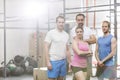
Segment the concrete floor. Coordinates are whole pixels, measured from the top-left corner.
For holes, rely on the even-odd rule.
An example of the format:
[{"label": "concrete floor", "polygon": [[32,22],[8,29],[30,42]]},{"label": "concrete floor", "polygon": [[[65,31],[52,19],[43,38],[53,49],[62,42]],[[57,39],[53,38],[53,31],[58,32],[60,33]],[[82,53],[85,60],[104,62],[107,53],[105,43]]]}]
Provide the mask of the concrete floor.
[{"label": "concrete floor", "polygon": [[[10,77],[4,78],[0,78],[0,80],[33,80],[33,76],[29,75],[21,75],[23,76],[15,77]],[[72,76],[71,75],[67,75],[66,78],[66,80],[72,80]],[[97,80],[97,78],[96,77],[92,77],[91,80]],[[120,80],[120,79],[116,79],[119,80]],[[106,80],[107,80],[107,79],[106,78]]]},{"label": "concrete floor", "polygon": [[19,77],[15,76],[14,77],[12,76],[5,78],[0,78],[0,80],[33,80],[33,76],[29,75],[24,75],[20,76],[17,76]]},{"label": "concrete floor", "polygon": [[[4,78],[0,78],[0,80],[33,80],[33,76],[27,75],[22,75],[24,76],[14,77],[10,77]],[[72,80],[72,76],[68,75],[66,76],[66,80]],[[90,79],[92,80],[97,80],[95,77],[93,78]]]},{"label": "concrete floor", "polygon": [[[66,78],[66,80],[72,80],[72,75],[67,75]],[[95,77],[91,77],[91,79],[89,80],[97,80],[97,78]]]}]

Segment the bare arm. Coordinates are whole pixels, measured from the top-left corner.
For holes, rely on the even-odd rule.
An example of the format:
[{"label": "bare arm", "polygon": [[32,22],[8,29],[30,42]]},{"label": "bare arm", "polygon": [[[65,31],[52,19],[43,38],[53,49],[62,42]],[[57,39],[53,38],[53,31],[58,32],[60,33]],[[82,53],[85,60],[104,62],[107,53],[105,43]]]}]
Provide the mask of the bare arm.
[{"label": "bare arm", "polygon": [[68,63],[71,63],[71,57],[70,50],[68,45],[66,45],[66,51],[67,59]]},{"label": "bare arm", "polygon": [[45,43],[45,51],[46,61],[49,62],[50,61],[49,54],[49,48],[50,44],[46,42]]},{"label": "bare arm", "polygon": [[96,39],[95,35],[91,35],[90,37],[91,38],[84,40],[90,44],[92,44],[96,43]]},{"label": "bare arm", "polygon": [[86,55],[92,52],[90,51],[92,50],[86,51],[81,51],[78,47],[77,42],[74,40],[73,39],[72,47],[75,52],[79,55]]},{"label": "bare arm", "polygon": [[96,43],[95,55],[96,60],[99,62],[100,61],[98,51],[98,43]]},{"label": "bare arm", "polygon": [[102,60],[102,63],[106,61],[115,55],[116,53],[117,42],[115,38],[112,38],[111,41],[111,51],[109,55]]},{"label": "bare arm", "polygon": [[49,51],[50,43],[46,42],[45,41],[44,49],[45,47],[45,51],[46,61],[48,69],[52,69],[52,66],[50,62]]}]

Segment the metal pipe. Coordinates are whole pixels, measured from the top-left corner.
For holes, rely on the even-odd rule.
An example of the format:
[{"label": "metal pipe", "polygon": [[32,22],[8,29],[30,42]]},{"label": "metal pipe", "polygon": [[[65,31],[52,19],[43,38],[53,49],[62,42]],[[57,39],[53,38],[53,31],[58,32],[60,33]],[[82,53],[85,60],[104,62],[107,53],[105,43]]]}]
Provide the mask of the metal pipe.
[{"label": "metal pipe", "polygon": [[116,3],[116,6],[120,6],[120,3]]},{"label": "metal pipe", "polygon": [[[95,12],[103,12],[110,11],[114,11],[114,9],[107,9],[105,10],[95,10],[87,11],[88,13]],[[82,13],[86,13],[86,11],[82,11],[84,12],[68,12],[64,14],[71,14]]]},{"label": "metal pipe", "polygon": [[[89,17],[88,12],[88,8],[86,11],[86,25],[88,28],[88,21]],[[86,0],[86,7],[88,7],[88,0]]]},{"label": "metal pipe", "polygon": [[[84,5],[84,0],[82,0],[83,2],[83,7]],[[84,11],[84,8],[81,10]]]},{"label": "metal pipe", "polygon": [[[109,16],[110,14],[110,24],[111,22],[111,12],[110,10]],[[111,1],[112,0],[109,0],[109,4],[111,5]],[[111,9],[111,6],[109,8]]]},{"label": "metal pipe", "polygon": [[[6,20],[6,22],[15,22],[22,21],[24,20]],[[0,23],[4,23],[4,21],[0,21]]]},{"label": "metal pipe", "polygon": [[[94,30],[96,26],[96,12],[94,12],[94,16],[93,25]],[[94,6],[96,6],[96,0],[94,0]]]},{"label": "metal pipe", "polygon": [[[117,40],[117,6],[116,3],[117,5],[117,0],[114,0],[114,35]],[[116,49],[115,62],[116,69],[116,73],[117,73],[117,50],[119,49]],[[117,79],[117,75],[116,74],[116,79]]]},{"label": "metal pipe", "polygon": [[116,0],[114,0],[114,24],[115,28],[114,33],[117,40],[117,7],[116,2],[117,4]]},{"label": "metal pipe", "polygon": [[[101,7],[110,6],[114,6],[114,4],[110,4],[112,5],[100,5],[94,6],[82,7],[70,8],[66,8],[66,10],[70,10],[77,9],[90,8]],[[120,3],[119,2],[119,4],[120,4]]]},{"label": "metal pipe", "polygon": [[[25,27],[6,27],[6,29],[19,29],[32,30],[36,30],[36,28],[32,27],[27,27],[29,28]],[[39,30],[48,30],[48,28],[39,28]],[[0,27],[0,29],[4,29],[4,27]],[[52,29],[54,28],[49,28]]]},{"label": "metal pipe", "polygon": [[4,78],[6,78],[6,0],[4,0],[3,2],[4,4],[4,8],[3,6],[4,10],[4,68],[5,66],[4,71],[4,76],[5,74]]},{"label": "metal pipe", "polygon": [[40,53],[39,48],[39,19],[37,19],[36,24],[36,50],[37,60],[37,64],[39,64],[39,51]]},{"label": "metal pipe", "polygon": [[66,0],[63,0],[63,15],[66,21],[66,7],[65,9],[66,5]]},{"label": "metal pipe", "polygon": [[48,32],[50,29],[50,18],[49,11],[50,13],[49,8],[49,3],[48,5]]}]

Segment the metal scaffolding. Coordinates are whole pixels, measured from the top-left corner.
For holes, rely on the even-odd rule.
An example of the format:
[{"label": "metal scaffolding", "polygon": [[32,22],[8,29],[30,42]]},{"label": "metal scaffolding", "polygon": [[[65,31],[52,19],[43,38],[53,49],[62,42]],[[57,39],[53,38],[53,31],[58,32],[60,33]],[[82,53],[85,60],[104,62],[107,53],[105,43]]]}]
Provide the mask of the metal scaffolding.
[{"label": "metal scaffolding", "polygon": [[4,67],[5,74],[4,72],[5,76],[3,77],[6,77],[6,0],[4,0],[4,8],[3,6],[4,10],[4,65],[5,69]]},{"label": "metal scaffolding", "polygon": [[[66,8],[67,0],[63,0],[64,1],[64,6],[63,7],[64,7],[64,11],[63,11],[64,13],[63,14],[64,14],[64,16],[66,18],[66,17],[68,14],[86,13],[87,12],[87,13],[93,13],[93,12],[108,12],[109,11],[110,12],[110,22],[111,22],[111,13],[113,13],[114,14],[114,36],[115,36],[115,38],[117,39],[118,35],[117,35],[117,29],[119,28],[117,27],[117,7],[120,6],[120,3],[117,3],[117,0],[114,0],[114,3],[113,4],[111,4],[111,0],[109,0],[109,4],[108,5],[94,5],[94,6],[87,6],[87,7],[85,7],[83,6],[83,7],[73,7],[73,8]],[[100,9],[100,10],[89,10],[94,8],[109,7],[109,9]],[[116,70],[117,70],[117,54],[116,55],[115,57]],[[86,9],[85,11],[79,12],[79,11],[75,11],[75,10]],[[114,9],[111,9],[111,7],[114,7]],[[116,53],[117,53],[117,50],[116,50]],[[84,0],[83,1],[84,1]],[[74,11],[73,10],[74,10]],[[68,12],[69,11],[69,12]]]},{"label": "metal scaffolding", "polygon": [[[114,12],[114,34],[117,40],[117,7],[120,6],[120,3],[117,3],[117,0],[114,0],[114,4],[111,4],[111,0],[110,0],[110,4],[106,5],[100,5],[85,7],[78,7],[70,8],[66,8],[67,0],[63,0],[63,14],[66,19],[66,15],[70,14],[74,14],[79,13],[78,11],[74,11],[74,12],[71,10],[76,10],[85,9],[87,10],[80,12],[82,13],[86,13],[86,12],[90,13],[97,12],[103,12],[110,11],[110,23],[111,21],[111,12]],[[4,23],[4,28],[2,27],[0,27],[0,29],[4,29],[4,59],[5,63],[4,66],[6,66],[6,50],[7,52],[6,47],[6,36],[7,38],[6,33],[6,29],[36,29],[36,32],[39,34],[39,30],[46,30],[46,28],[39,28],[39,24],[37,22],[37,27],[35,28],[26,28],[22,27],[24,28],[20,27],[16,28],[14,27],[8,28],[10,27],[6,27],[6,21],[7,23],[6,18],[6,0],[4,0],[4,5],[3,6],[4,10],[3,8],[4,12],[2,13],[0,13],[1,14],[5,15],[4,16],[4,20],[2,21],[0,21],[2,23]],[[100,8],[101,7],[110,7],[110,9],[106,9],[96,10],[91,10],[89,9]],[[49,8],[48,10],[48,30],[50,30],[50,26],[49,13]],[[38,48],[39,50],[39,45],[37,45],[37,53],[38,55],[39,51]],[[37,35],[37,41],[40,41],[38,40],[39,38],[38,37],[39,35]],[[117,54],[116,56],[116,61],[115,59],[117,65]],[[5,70],[5,78],[6,76],[6,68]],[[114,7],[114,9],[111,9],[111,7]]]}]

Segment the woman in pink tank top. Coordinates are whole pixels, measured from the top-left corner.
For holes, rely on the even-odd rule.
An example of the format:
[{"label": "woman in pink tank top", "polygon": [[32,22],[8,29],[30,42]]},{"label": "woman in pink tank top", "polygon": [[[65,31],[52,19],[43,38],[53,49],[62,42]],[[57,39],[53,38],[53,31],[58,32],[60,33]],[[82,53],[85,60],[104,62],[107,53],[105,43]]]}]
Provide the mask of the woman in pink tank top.
[{"label": "woman in pink tank top", "polygon": [[71,62],[72,70],[74,74],[74,79],[72,80],[85,80],[86,79],[87,71],[87,57],[91,55],[91,51],[87,42],[83,41],[83,28],[80,26],[78,26],[75,31],[77,36],[75,37],[72,43],[72,47],[74,52],[74,54],[73,58]]}]

